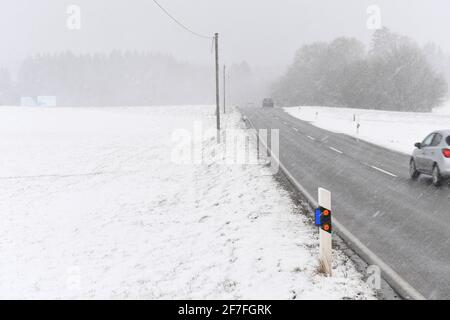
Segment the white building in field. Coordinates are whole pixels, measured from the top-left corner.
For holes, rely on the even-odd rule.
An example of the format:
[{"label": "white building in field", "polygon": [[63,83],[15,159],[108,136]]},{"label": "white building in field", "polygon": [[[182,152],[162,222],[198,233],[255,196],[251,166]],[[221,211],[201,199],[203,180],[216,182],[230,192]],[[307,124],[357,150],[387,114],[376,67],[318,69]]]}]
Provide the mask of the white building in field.
[{"label": "white building in field", "polygon": [[20,100],[20,105],[24,107],[32,107],[37,106],[35,99],[32,97],[21,97]]},{"label": "white building in field", "polygon": [[37,105],[39,106],[56,107],[56,96],[38,96],[37,99]]},{"label": "white building in field", "polygon": [[34,97],[21,97],[20,101],[20,105],[26,107],[42,106],[45,107],[56,107],[56,96],[39,96],[35,99]]}]

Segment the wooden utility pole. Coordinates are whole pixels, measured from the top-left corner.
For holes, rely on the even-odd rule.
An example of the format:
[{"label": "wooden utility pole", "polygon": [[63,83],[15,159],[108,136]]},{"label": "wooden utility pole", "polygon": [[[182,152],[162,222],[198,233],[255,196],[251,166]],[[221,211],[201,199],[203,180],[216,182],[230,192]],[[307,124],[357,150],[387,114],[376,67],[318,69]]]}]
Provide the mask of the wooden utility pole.
[{"label": "wooden utility pole", "polygon": [[226,112],[226,65],[224,65],[223,72],[223,109],[224,115]]},{"label": "wooden utility pole", "polygon": [[220,143],[220,132],[221,128],[220,119],[220,102],[219,89],[220,91],[219,84],[220,86],[219,79],[219,60],[218,45],[218,41],[219,35],[217,32],[215,35],[215,54],[216,74],[216,112],[217,132],[217,143]]}]

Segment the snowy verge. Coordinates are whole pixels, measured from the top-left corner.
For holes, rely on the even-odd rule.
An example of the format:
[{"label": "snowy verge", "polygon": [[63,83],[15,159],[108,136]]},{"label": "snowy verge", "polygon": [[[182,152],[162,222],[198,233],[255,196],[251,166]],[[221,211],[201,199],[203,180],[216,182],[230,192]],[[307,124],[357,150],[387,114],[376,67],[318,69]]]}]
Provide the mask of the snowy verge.
[{"label": "snowy verge", "polygon": [[[429,134],[435,130],[446,129],[450,129],[450,103],[445,106],[435,109],[433,113],[396,112],[362,109],[322,107],[293,107],[283,108],[286,112],[295,117],[302,120],[307,121],[316,126],[334,132],[347,134],[372,143],[397,151],[410,155],[414,148],[414,144],[421,141]],[[360,125],[358,133],[357,125]]]},{"label": "snowy verge", "polygon": [[[187,107],[109,108],[0,108],[0,249],[0,298],[143,299],[373,299],[374,295],[348,258],[338,250],[334,252],[334,276],[329,278],[317,273],[318,263],[318,247],[317,230],[292,202],[287,192],[279,187],[266,167],[256,164],[226,164],[208,160],[198,164],[174,162],[175,132],[192,132],[198,122],[205,128],[214,128],[215,120],[213,107]],[[201,138],[202,154],[220,154],[221,147],[216,147],[214,137],[206,135]],[[224,117],[224,126],[245,135],[238,112]]]}]

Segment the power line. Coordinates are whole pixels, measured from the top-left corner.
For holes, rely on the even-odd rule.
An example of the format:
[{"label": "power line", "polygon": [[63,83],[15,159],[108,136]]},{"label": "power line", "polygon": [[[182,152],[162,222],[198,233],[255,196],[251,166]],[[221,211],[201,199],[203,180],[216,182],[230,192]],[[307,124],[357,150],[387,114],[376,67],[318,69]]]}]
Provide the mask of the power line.
[{"label": "power line", "polygon": [[215,37],[207,36],[203,35],[196,32],[192,30],[186,26],[169,13],[164,7],[155,0],[152,1],[169,17],[176,23],[181,27],[194,35],[203,38],[208,39],[212,39]]}]

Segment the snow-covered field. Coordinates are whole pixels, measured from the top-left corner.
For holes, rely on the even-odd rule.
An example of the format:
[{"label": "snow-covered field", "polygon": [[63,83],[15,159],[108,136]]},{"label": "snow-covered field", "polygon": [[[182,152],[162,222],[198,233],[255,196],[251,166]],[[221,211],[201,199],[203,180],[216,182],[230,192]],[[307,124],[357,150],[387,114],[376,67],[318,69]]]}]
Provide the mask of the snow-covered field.
[{"label": "snow-covered field", "polygon": [[[263,299],[310,299],[373,298],[373,293],[365,284],[351,262],[340,252],[334,251],[334,277],[329,278],[317,273],[318,232],[292,203],[287,193],[279,187],[267,170],[259,165],[225,165],[212,162],[194,165],[173,163],[173,133],[182,128],[192,131],[194,122],[201,121],[205,127],[213,127],[215,122],[213,107],[83,108],[31,108],[1,107],[0,115],[0,298],[177,299]],[[226,127],[239,129],[239,115],[235,113],[225,119]],[[214,146],[214,140],[204,137],[203,150],[207,155]]]},{"label": "snow-covered field", "polygon": [[[446,105],[436,109],[431,113],[398,112],[343,108],[317,107],[295,107],[285,108],[286,112],[297,118],[307,121],[316,126],[335,132],[348,134],[369,142],[383,146],[390,149],[409,154],[413,151],[415,142],[420,142],[429,134],[435,130],[446,129],[450,129],[450,102]],[[357,124],[360,124],[359,132],[357,132]]]}]

